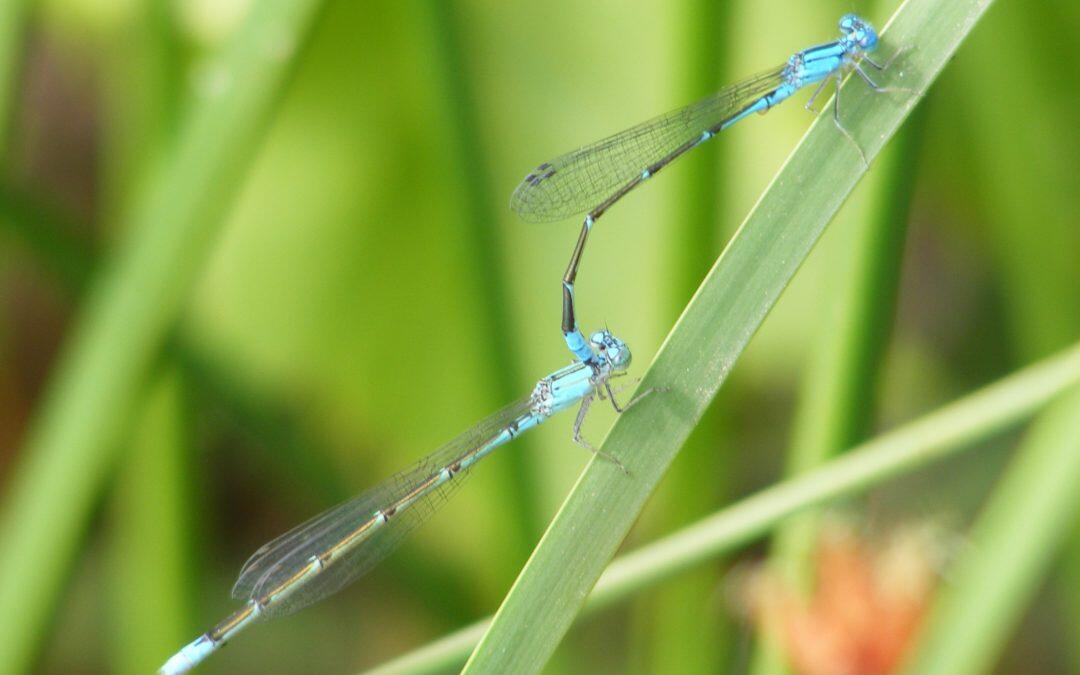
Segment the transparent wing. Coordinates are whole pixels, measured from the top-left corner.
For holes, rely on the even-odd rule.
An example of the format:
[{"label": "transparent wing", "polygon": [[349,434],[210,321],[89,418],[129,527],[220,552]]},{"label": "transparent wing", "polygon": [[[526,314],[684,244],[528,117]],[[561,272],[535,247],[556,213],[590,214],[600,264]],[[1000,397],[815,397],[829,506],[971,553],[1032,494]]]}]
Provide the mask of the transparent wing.
[{"label": "transparent wing", "polygon": [[782,80],[783,66],[755,76],[726,88],[701,101],[657,117],[539,165],[534,171],[528,174],[512,195],[511,208],[525,220],[531,222],[546,222],[585,212],[595,207],[620,187],[642,173],[645,168],[668,155],[685,143],[740,111],[748,104],[779,86]]},{"label": "transparent wing", "polygon": [[[261,598],[307,566],[314,555],[325,552],[374,517],[375,512],[396,502],[442,469],[494,438],[516,419],[529,412],[531,401],[527,396],[483,420],[420,461],[417,465],[392,477],[374,488],[319,515],[259,548],[244,565],[232,590],[232,597],[243,600]],[[390,553],[408,533],[424,521],[460,486],[469,471],[463,470],[448,481],[430,490],[399,511],[365,540],[333,561],[314,576],[309,577],[283,601],[267,606],[263,617],[279,616],[291,613],[333,594],[366,572]]]}]

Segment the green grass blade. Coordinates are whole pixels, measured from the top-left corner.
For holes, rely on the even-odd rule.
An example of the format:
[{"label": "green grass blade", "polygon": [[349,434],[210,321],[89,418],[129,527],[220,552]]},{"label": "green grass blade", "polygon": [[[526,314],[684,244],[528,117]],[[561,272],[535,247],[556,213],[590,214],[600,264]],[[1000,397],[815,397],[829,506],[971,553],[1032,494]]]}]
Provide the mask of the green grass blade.
[{"label": "green grass blade", "polygon": [[114,629],[110,636],[109,671],[118,675],[144,673],[160,664],[162,654],[167,654],[185,639],[189,630],[186,620],[195,595],[181,581],[185,576],[185,546],[191,532],[191,507],[186,466],[190,451],[187,435],[184,384],[178,369],[174,367],[160,370],[149,390],[130,443],[131,450],[114,486],[109,574],[106,580],[110,591],[109,624]]},{"label": "green grass blade", "polygon": [[[962,108],[966,139],[974,148],[970,170],[980,206],[979,220],[999,280],[1004,326],[1018,361],[1036,358],[1069,343],[1080,331],[1080,308],[1074,292],[1080,285],[1080,228],[1076,228],[1076,192],[1080,170],[1080,135],[1076,133],[1074,100],[1049,96],[1038,116],[1025,115],[1014,106],[964,106],[963,101],[992,100],[996,93],[1006,91],[1017,100],[1032,100],[1048,91],[1076,91],[1080,83],[1076,68],[1059,69],[1059,64],[1038,45],[1055,18],[1050,4],[1005,3],[971,44],[973,58],[962,64],[959,95],[951,100],[952,106]],[[1039,165],[1039,172],[1016,172],[1013,167]],[[1061,28],[1073,34],[1080,26],[1075,24]],[[1038,223],[1039,235],[1033,236],[1031,223]],[[978,76],[990,72],[994,77]]]},{"label": "green grass blade", "polygon": [[[186,467],[191,449],[185,426],[186,385],[172,357],[169,364],[158,367],[145,391],[145,404],[138,408],[123,462],[118,463],[113,484],[108,539],[110,566],[104,585],[109,589],[108,669],[117,675],[138,675],[159,664],[161,655],[183,639],[194,592],[185,573],[185,545],[192,535],[186,515],[191,509]],[[106,135],[102,144],[101,217],[105,222],[121,222],[140,181],[170,145],[176,131],[177,95],[181,90],[180,42],[170,23],[168,6],[163,2],[150,2],[118,23],[103,53],[104,110]]]},{"label": "green grass blade", "polygon": [[906,672],[930,675],[989,672],[1006,645],[1009,633],[1033,597],[1064,540],[1073,532],[1080,509],[1080,428],[1080,388],[1076,388],[1042,415],[1023,444],[975,526],[964,556],[950,576],[953,582],[943,590],[924,628],[924,639]]},{"label": "green grass blade", "polygon": [[[829,113],[815,123],[733,239],[662,346],[641,386],[669,388],[620,418],[609,435],[603,450],[619,457],[633,475],[628,477],[610,462],[593,460],[583,473],[503,603],[492,624],[464,669],[469,673],[535,672],[542,668],[565,634],[588,594],[697,421],[764,318],[833,215],[865,171],[857,152],[835,128]],[[876,95],[864,86],[846,86],[843,91],[844,123],[872,159],[893,134],[989,5],[989,0],[910,0],[898,11],[887,32],[886,45],[909,50],[892,69],[886,84],[909,88],[905,94]]]},{"label": "green grass blade", "polygon": [[[500,214],[494,206],[504,204],[504,195],[493,196],[489,154],[481,141],[484,135],[476,93],[475,68],[469,61],[465,46],[470,43],[471,25],[465,5],[443,0],[429,0],[422,5],[429,18],[433,66],[439,73],[438,81],[444,89],[432,98],[444,106],[441,116],[447,120],[446,135],[455,169],[450,180],[455,181],[462,201],[459,218],[462,235],[462,273],[468,275],[472,294],[477,300],[471,311],[483,340],[476,340],[477,348],[487,351],[491,343],[500,345],[501,359],[479,358],[486,366],[493,407],[518,397],[520,384],[525,378],[521,374],[521,341],[506,290],[509,285],[499,226]],[[513,551],[512,559],[519,561],[526,558],[545,524],[539,513],[539,497],[535,479],[536,471],[528,445],[535,441],[526,435],[521,452],[512,453],[499,468],[503,473],[499,482],[505,489],[502,500],[515,525],[513,534],[508,534],[507,548]],[[517,568],[506,569],[509,576]]]},{"label": "green grass blade", "polygon": [[139,198],[125,226],[126,240],[90,295],[10,480],[0,519],[0,577],[11,581],[0,596],[0,616],[16,617],[0,635],[0,668],[13,674],[27,670],[43,638],[42,631],[58,599],[91,510],[118,455],[122,434],[147,374],[211,248],[216,231],[266,127],[283,82],[321,4],[316,0],[292,0],[254,5],[251,17],[219,59],[211,64],[173,152]]},{"label": "green grass blade", "polygon": [[[599,610],[646,587],[769,533],[786,518],[803,510],[864,491],[890,479],[955,454],[1030,417],[1068,389],[1080,385],[1080,344],[1066,351],[1028,367],[926,415],[863,444],[826,465],[766,489],[677,532],[616,560],[600,578],[585,607],[591,612]],[[442,672],[459,664],[481,637],[491,621],[489,617],[371,671],[369,675],[415,674]]]}]

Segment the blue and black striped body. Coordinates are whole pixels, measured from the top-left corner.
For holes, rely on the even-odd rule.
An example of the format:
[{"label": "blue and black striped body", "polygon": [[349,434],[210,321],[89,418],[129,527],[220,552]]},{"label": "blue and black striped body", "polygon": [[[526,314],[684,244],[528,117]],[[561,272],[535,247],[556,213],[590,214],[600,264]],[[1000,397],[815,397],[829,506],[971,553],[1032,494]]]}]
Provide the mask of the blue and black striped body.
[{"label": "blue and black striped body", "polygon": [[[180,650],[163,665],[159,672],[166,675],[180,674],[196,666],[227,641],[256,620],[288,614],[328,596],[353,581],[391,552],[404,535],[423,521],[458,486],[471,467],[499,447],[565,409],[581,404],[584,411],[600,387],[629,366],[632,357],[626,345],[606,330],[595,333],[587,344],[591,358],[573,363],[539,380],[529,396],[490,416],[422,460],[416,468],[396,476],[369,491],[322,514],[259,549],[243,566],[232,595],[247,602],[242,608]],[[574,426],[577,440],[582,415]]]},{"label": "blue and black striped body", "polygon": [[580,234],[562,281],[563,308],[561,329],[568,346],[578,360],[591,359],[588,344],[577,325],[574,285],[585,245],[594,224],[610,207],[639,185],[650,179],[682,155],[753,113],[763,113],[808,85],[823,84],[831,78],[838,78],[850,68],[855,68],[877,45],[878,35],[869,23],[852,13],[842,17],[839,23],[841,36],[838,40],[795,53],[785,65],[726,88],[702,101],[653,119],[540,165],[526,176],[511,198],[511,208],[525,219],[536,222],[554,220],[585,211],[586,215]]}]

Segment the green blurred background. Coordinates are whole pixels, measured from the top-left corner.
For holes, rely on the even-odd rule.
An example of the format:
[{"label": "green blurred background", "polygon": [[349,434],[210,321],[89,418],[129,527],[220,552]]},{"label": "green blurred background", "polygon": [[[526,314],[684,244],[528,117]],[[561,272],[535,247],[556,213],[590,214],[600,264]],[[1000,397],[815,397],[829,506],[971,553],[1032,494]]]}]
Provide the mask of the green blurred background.
[{"label": "green blurred background", "polygon": [[[880,25],[896,7],[887,3],[744,1],[484,3],[486,2],[326,2],[299,48],[297,60],[236,194],[229,193],[209,258],[142,387],[90,517],[83,520],[62,592],[32,650],[38,672],[145,672],[238,606],[227,594],[242,561],[264,541],[403,468],[569,360],[559,330],[559,280],[577,233],[577,221],[535,227],[518,221],[505,205],[518,180],[540,161],[707,94],[723,84],[781,62],[795,49],[834,38],[838,15],[854,9]],[[891,197],[904,243],[899,282],[880,299],[888,321],[862,437],[920,414],[1074,341],[1080,336],[1080,269],[1077,2],[1001,0],[986,16],[881,161],[892,171],[870,171],[769,318],[632,533],[630,547],[655,539],[777,479],[782,470],[803,375],[859,224]],[[0,160],[0,491],[16,482],[29,428],[90,287],[124,236],[124,213],[166,155],[193,102],[229,85],[206,61],[235,35],[253,4],[244,0],[47,0],[7,4]],[[256,626],[211,659],[205,672],[352,672],[408,651],[495,609],[589,455],[570,441],[570,419],[556,419],[481,465],[465,490],[386,562],[344,593],[295,616]],[[585,329],[608,325],[632,345],[640,374],[712,262],[813,118],[799,106],[805,97],[738,126],[617,206],[597,227],[578,282],[579,314]],[[743,670],[751,660],[753,632],[732,612],[725,583],[734,560],[723,560],[579,624],[548,667],[551,672],[722,672]],[[993,486],[1013,444],[1009,438],[874,493],[865,503],[871,529],[893,519],[948,518],[963,524]],[[1008,649],[1001,672],[1080,672],[1080,538],[1075,538]],[[588,438],[601,439],[613,415],[597,411],[586,425]],[[57,483],[50,497],[63,504],[66,485]],[[744,552],[744,560],[761,559],[764,546]]]}]

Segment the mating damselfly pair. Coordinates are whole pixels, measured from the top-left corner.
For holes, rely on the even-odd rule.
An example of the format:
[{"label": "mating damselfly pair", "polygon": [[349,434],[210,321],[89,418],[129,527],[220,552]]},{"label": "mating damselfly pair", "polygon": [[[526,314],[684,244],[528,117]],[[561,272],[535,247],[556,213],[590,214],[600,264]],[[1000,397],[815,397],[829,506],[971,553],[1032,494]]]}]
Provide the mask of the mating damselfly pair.
[{"label": "mating damselfly pair", "polygon": [[[879,70],[884,67],[867,56],[877,47],[878,36],[871,24],[850,13],[840,19],[840,39],[795,53],[785,64],[724,89],[699,102],[651,120],[543,164],[526,176],[513,195],[511,206],[526,221],[548,221],[588,212],[562,281],[563,308],[561,329],[575,361],[540,380],[529,395],[478,423],[427,457],[413,468],[320,515],[261,547],[244,565],[231,594],[246,604],[174,655],[160,668],[163,674],[183,673],[200,663],[224,643],[257,620],[288,614],[331,595],[359,577],[391,552],[403,537],[431,514],[435,506],[459,486],[470,467],[497,448],[564,409],[580,404],[573,428],[574,441],[593,449],[579,434],[590,404],[597,398],[606,399],[620,412],[643,396],[639,394],[625,406],[618,405],[610,380],[624,374],[632,359],[627,345],[605,329],[586,338],[578,326],[573,287],[591,227],[613,204],[682,155],[754,112],[765,112],[806,86],[818,84],[811,102],[829,81],[837,81],[852,69],[875,90],[883,90],[862,67],[863,62]],[[840,121],[838,95],[832,110],[837,128],[854,143]],[[629,475],[617,458],[608,457]]]}]

